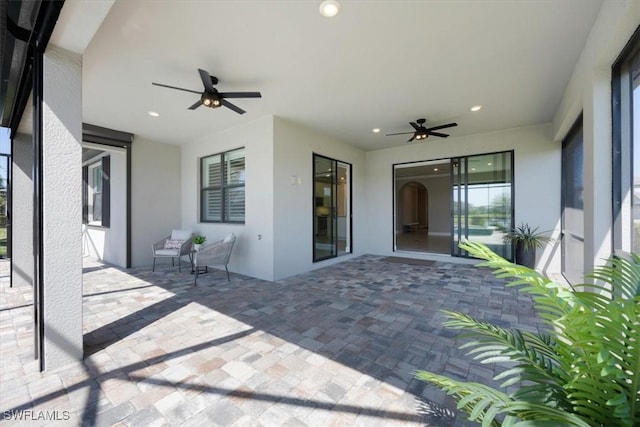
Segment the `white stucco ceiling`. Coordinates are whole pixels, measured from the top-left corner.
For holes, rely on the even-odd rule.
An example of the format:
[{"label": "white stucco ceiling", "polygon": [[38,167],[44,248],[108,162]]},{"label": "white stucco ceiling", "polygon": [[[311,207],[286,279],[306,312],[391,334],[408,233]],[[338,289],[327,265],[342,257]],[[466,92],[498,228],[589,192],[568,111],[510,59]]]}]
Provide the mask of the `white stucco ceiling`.
[{"label": "white stucco ceiling", "polygon": [[[343,1],[340,15],[326,19],[317,12],[320,1],[158,1],[116,0],[83,55],[83,121],[132,133],[156,141],[179,144],[268,115],[281,116],[367,150],[405,145],[406,136],[384,137],[385,133],[411,131],[408,122],[424,116],[430,126],[456,120],[460,126],[446,131],[455,136],[548,122],[552,119],[600,7],[601,0]],[[205,69],[220,79],[219,91],[262,91],[262,99],[231,100],[248,112],[241,116],[225,108],[188,110],[199,96],[150,85],[152,81],[201,91],[197,68]],[[483,104],[481,112],[470,113],[469,106]],[[161,113],[157,119],[147,115],[149,109]],[[374,127],[383,129],[378,135],[371,132]]]}]

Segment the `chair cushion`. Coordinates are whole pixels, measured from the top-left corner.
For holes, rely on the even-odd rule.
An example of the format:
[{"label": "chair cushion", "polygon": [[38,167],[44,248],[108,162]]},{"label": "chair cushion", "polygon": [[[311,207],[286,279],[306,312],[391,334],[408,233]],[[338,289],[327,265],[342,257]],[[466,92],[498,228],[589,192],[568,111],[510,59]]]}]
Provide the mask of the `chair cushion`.
[{"label": "chair cushion", "polygon": [[223,243],[224,243],[231,242],[229,241],[235,240],[236,237],[234,233],[230,233],[224,238]]},{"label": "chair cushion", "polygon": [[190,238],[192,234],[193,233],[189,230],[178,230],[174,229],[172,231],[170,239],[173,240],[180,240],[184,241]]},{"label": "chair cushion", "polygon": [[180,249],[182,245],[184,242],[184,240],[179,240],[167,239],[164,245],[164,249]]},{"label": "chair cushion", "polygon": [[154,252],[155,257],[156,256],[175,256],[175,257],[179,256],[179,250],[175,249],[159,249]]}]

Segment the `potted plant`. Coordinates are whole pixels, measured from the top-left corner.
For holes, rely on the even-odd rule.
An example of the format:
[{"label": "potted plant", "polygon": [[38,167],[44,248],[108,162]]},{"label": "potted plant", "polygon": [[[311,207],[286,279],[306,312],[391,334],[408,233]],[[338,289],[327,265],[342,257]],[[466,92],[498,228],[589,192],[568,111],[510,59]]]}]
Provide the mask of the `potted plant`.
[{"label": "potted plant", "polygon": [[504,232],[506,233],[503,239],[505,243],[515,243],[515,263],[528,267],[532,269],[535,268],[536,254],[536,249],[544,247],[550,240],[550,237],[546,236],[541,232],[538,232],[538,227],[532,228],[528,223],[522,223],[514,229]]},{"label": "potted plant", "polygon": [[200,235],[196,235],[193,239],[193,246],[195,251],[198,251],[203,243],[206,241],[206,236]]},{"label": "potted plant", "polygon": [[515,278],[508,286],[518,286],[520,291],[532,296],[534,306],[542,323],[536,331],[507,328],[459,312],[445,311],[447,328],[463,331],[467,341],[461,346],[473,359],[482,363],[500,365],[494,380],[500,382],[495,386],[462,381],[432,372],[420,371],[416,373],[417,378],[431,383],[444,390],[458,402],[457,408],[469,414],[469,419],[485,426],[572,426],[576,427],[605,426],[640,426],[640,341],[640,256],[632,254],[627,258],[611,257],[605,265],[597,267],[589,277],[596,282],[567,288],[528,268],[510,263],[478,242],[465,242],[459,246],[476,257],[486,260],[482,265],[493,269],[496,276]]}]

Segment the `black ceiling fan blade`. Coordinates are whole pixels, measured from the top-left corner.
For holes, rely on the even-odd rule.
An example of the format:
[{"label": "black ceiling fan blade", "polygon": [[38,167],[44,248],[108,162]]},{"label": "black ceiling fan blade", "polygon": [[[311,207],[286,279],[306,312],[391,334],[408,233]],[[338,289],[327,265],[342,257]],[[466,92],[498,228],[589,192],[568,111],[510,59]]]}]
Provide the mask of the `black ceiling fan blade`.
[{"label": "black ceiling fan blade", "polygon": [[413,122],[409,122],[409,123],[415,130],[419,130],[420,126],[417,123]]},{"label": "black ceiling fan blade", "polygon": [[398,133],[386,134],[386,136],[403,135],[408,134],[412,134],[415,132],[401,132],[403,133]]},{"label": "black ceiling fan blade", "polygon": [[414,136],[413,136],[406,142],[409,143],[407,142],[412,142],[415,138],[415,133]]},{"label": "black ceiling fan blade", "polygon": [[261,98],[261,93],[259,92],[221,92],[217,94],[223,98]]},{"label": "black ceiling fan blade", "polygon": [[188,108],[191,110],[194,110],[202,105],[202,103],[200,100],[198,101]]},{"label": "black ceiling fan blade", "polygon": [[239,114],[244,114],[246,111],[235,105],[229,102],[224,99],[222,99],[221,102],[224,106],[238,113]]},{"label": "black ceiling fan blade", "polygon": [[163,84],[157,83],[153,83],[152,81],[152,85],[173,89],[198,94],[200,95],[203,92],[199,91],[196,91],[178,87]]},{"label": "black ceiling fan blade", "polygon": [[448,123],[450,124],[446,124],[433,127],[425,129],[428,131],[435,130],[458,126],[458,124],[456,123]]},{"label": "black ceiling fan blade", "polygon": [[428,134],[431,135],[443,138],[445,138],[450,137],[448,136],[450,135],[441,133],[428,131]]},{"label": "black ceiling fan blade", "polygon": [[212,82],[210,74],[206,71],[202,69],[198,69],[202,82],[206,91],[209,92],[215,92],[215,89]]}]

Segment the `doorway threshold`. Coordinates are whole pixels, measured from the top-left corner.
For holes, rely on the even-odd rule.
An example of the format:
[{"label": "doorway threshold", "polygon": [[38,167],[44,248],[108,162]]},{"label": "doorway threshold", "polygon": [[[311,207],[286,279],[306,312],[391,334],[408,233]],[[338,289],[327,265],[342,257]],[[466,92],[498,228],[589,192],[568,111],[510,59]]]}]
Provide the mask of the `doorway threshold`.
[{"label": "doorway threshold", "polygon": [[453,263],[457,264],[474,265],[478,264],[482,260],[467,258],[455,257],[448,254],[444,254],[427,252],[404,251],[400,250],[397,250],[393,252],[394,256],[399,256],[416,259],[437,261]]}]

